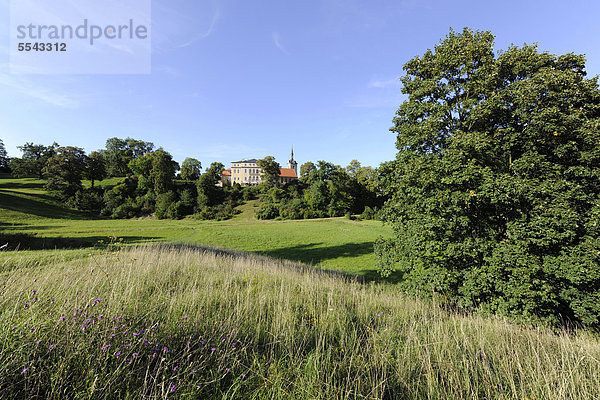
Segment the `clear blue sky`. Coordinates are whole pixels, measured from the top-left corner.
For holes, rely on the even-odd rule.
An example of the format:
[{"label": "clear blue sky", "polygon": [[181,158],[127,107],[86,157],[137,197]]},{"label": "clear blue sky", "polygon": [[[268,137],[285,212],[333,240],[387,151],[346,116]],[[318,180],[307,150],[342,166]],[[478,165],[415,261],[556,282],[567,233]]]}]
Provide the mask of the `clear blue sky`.
[{"label": "clear blue sky", "polygon": [[459,30],[466,26],[475,29],[492,31],[496,36],[496,49],[505,49],[511,44],[538,43],[541,50],[556,53],[574,52],[587,55],[589,76],[600,74],[600,3],[592,0],[556,1],[388,0],[308,0],[302,1],[182,0],[157,0],[152,2],[152,73],[148,75],[10,75],[8,53],[9,0],[0,0],[0,132],[10,156],[20,156],[16,146],[28,141],[45,144],[75,145],[90,151],[101,148],[109,137],[131,137],[151,141],[171,152],[179,162],[187,156],[197,158],[206,166],[213,161],[229,162],[245,157],[274,156],[284,164],[293,144],[299,163],[324,159],[344,166],[353,158],[373,167],[395,156],[394,137],[388,130],[396,109],[402,100],[398,80],[405,62],[431,48],[453,28]]}]

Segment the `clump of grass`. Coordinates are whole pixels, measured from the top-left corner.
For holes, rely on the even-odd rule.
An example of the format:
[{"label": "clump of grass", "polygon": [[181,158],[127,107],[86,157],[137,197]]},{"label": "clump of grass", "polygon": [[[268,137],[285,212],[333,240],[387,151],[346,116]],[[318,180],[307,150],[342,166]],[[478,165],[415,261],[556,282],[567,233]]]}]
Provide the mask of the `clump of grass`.
[{"label": "clump of grass", "polygon": [[594,399],[600,391],[600,342],[585,332],[556,334],[540,328],[534,329],[496,319],[452,314],[435,305],[402,296],[392,285],[362,284],[351,279],[256,256],[226,254],[183,247],[136,247],[74,259],[59,258],[37,265],[15,261],[0,276],[0,398],[292,398],[296,399],[395,398]]}]

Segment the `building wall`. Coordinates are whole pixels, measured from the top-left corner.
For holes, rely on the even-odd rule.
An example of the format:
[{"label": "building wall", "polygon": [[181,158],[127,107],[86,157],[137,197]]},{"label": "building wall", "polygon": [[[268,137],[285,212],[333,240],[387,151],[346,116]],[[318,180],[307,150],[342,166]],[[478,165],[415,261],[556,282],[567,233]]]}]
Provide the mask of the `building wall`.
[{"label": "building wall", "polygon": [[260,183],[260,179],[261,173],[259,168],[255,161],[248,160],[236,163],[232,163],[232,168],[231,166],[232,174],[231,178],[233,183],[238,183],[243,186],[252,185],[257,185]]},{"label": "building wall", "polygon": [[[252,159],[250,160],[243,160],[239,162],[233,162],[231,166],[231,175],[230,180],[232,184],[237,183],[243,186],[254,186],[261,183],[261,170],[257,163],[257,159]],[[284,184],[297,179],[287,176],[285,177],[281,176],[277,179],[280,184]],[[297,177],[297,163],[292,159],[288,163],[288,168],[294,169]]]}]

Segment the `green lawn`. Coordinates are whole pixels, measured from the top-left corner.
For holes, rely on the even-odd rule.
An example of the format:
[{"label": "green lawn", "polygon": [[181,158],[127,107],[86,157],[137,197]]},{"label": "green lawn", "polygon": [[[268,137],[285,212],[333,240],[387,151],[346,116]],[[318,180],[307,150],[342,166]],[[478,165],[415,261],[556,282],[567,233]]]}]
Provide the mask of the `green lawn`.
[{"label": "green lawn", "polygon": [[369,278],[376,278],[373,244],[377,236],[391,236],[391,230],[377,221],[352,221],[341,218],[293,221],[257,221],[253,217],[258,201],[252,201],[240,207],[242,213],[235,216],[232,220],[216,222],[187,219],[177,221],[148,218],[129,220],[112,220],[95,218],[87,214],[66,208],[43,191],[43,181],[32,179],[0,179],[0,231],[9,234],[23,233],[46,237],[59,237],[71,239],[85,239],[91,243],[107,242],[109,237],[116,237],[128,244],[147,242],[182,243],[248,251],[312,264],[325,269],[332,269],[365,275]]}]

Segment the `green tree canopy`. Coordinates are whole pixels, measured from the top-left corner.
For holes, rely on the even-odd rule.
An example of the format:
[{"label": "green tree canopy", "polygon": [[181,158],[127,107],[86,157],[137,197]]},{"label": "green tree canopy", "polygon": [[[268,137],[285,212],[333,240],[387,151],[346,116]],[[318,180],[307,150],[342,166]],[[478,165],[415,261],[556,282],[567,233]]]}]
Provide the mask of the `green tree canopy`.
[{"label": "green tree canopy", "polygon": [[217,162],[213,162],[204,174],[201,175],[197,182],[198,201],[198,205],[200,209],[207,206],[213,206],[219,204],[224,200],[225,194],[223,187],[217,186],[221,180],[221,175],[224,168],[224,164]]},{"label": "green tree canopy", "polygon": [[309,184],[312,183],[311,176],[312,172],[317,170],[315,163],[309,161],[301,165],[300,170],[300,180],[305,183]]},{"label": "green tree canopy", "polygon": [[383,273],[399,270],[404,276],[405,285],[422,292],[441,292],[462,305],[527,318],[535,316],[554,322],[564,318],[600,328],[600,137],[600,95],[597,78],[586,79],[584,56],[570,54],[558,56],[539,52],[536,46],[511,47],[495,56],[493,51],[494,37],[490,32],[474,32],[466,28],[462,33],[451,32],[441,43],[404,65],[403,92],[409,98],[398,109],[391,131],[397,135],[397,158],[383,168],[382,186],[390,197],[385,208],[385,219],[394,226],[395,240],[378,242],[376,251]]},{"label": "green tree canopy", "polygon": [[150,173],[150,178],[153,184],[154,190],[157,195],[165,193],[171,190],[176,173],[179,169],[179,164],[173,160],[171,154],[160,148],[159,149],[150,154],[152,155],[152,165]]},{"label": "green tree canopy", "polygon": [[261,168],[261,184],[265,185],[268,188],[272,187],[277,186],[278,182],[278,178],[280,173],[280,163],[276,162],[274,157],[270,156],[266,156],[266,157],[257,161],[257,165]]},{"label": "green tree canopy", "polygon": [[132,172],[128,166],[131,161],[143,156],[151,151],[155,148],[153,143],[130,138],[122,139],[114,137],[107,140],[104,155],[107,167],[107,172],[109,176],[126,176]]},{"label": "green tree canopy", "polygon": [[22,177],[30,175],[35,175],[41,180],[43,176],[43,170],[49,158],[51,158],[59,146],[56,142],[49,146],[27,142],[22,146],[18,146],[18,149],[23,153],[21,158],[12,159],[10,163],[10,167],[14,176],[18,177]]},{"label": "green tree canopy", "polygon": [[55,190],[60,191],[63,198],[67,198],[73,196],[77,191],[81,189],[81,181],[85,175],[87,158],[83,149],[71,146],[57,148],[53,156],[49,158],[43,170],[44,175],[49,176],[45,187],[49,190]]},{"label": "green tree canopy", "polygon": [[90,180],[93,189],[96,180],[103,180],[107,176],[104,157],[102,153],[97,151],[94,151],[89,154],[87,162],[85,174],[86,178]]},{"label": "green tree canopy", "polygon": [[201,173],[202,166],[200,161],[196,159],[187,157],[183,162],[181,166],[181,178],[185,180],[190,180],[195,181],[200,177]]},{"label": "green tree canopy", "polygon": [[9,166],[9,158],[3,142],[1,138],[0,140],[0,171],[4,171],[8,170]]}]

